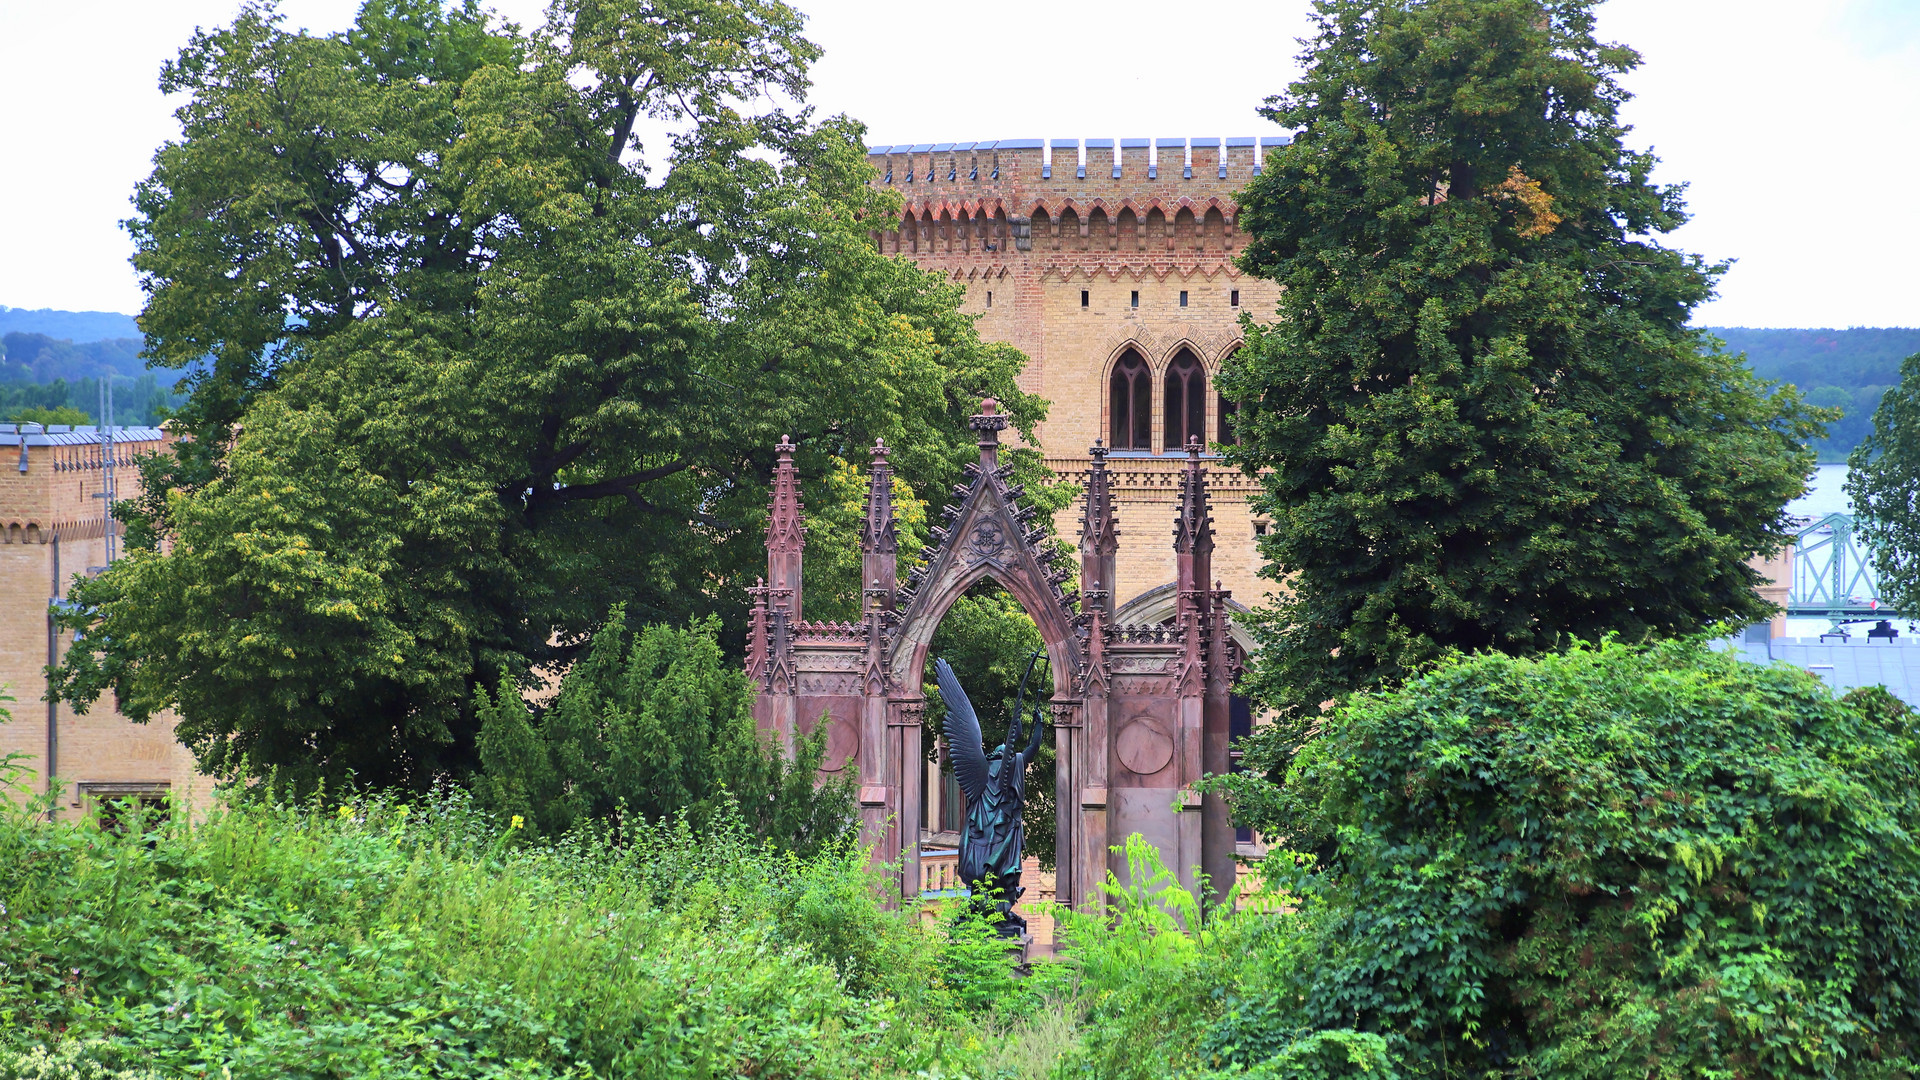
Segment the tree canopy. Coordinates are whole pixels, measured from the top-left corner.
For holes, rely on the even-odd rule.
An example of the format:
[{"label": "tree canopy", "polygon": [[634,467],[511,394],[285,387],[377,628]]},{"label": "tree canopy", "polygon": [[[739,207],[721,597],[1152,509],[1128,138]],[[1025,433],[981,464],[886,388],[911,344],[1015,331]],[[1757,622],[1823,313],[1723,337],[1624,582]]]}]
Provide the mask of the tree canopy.
[{"label": "tree canopy", "polygon": [[1920,612],[1920,356],[1919,352],[1902,362],[1899,383],[1885,392],[1872,416],[1872,431],[1850,455],[1846,489],[1857,516],[1862,539],[1873,551],[1881,597],[1897,611]]},{"label": "tree canopy", "polygon": [[[160,150],[130,222],[148,303],[140,318],[153,362],[193,371],[179,421],[191,439],[147,468],[145,500],[127,510],[138,551],[74,590],[69,625],[87,630],[60,670],[62,694],[83,704],[110,687],[134,719],[177,707],[180,735],[219,776],[267,770],[414,785],[475,765],[476,689],[506,675],[526,687],[575,660],[615,603],[638,624],[677,624],[718,612],[737,630],[758,567],[774,444],[792,435],[810,504],[828,504],[881,437],[907,494],[950,485],[975,451],[964,419],[991,393],[1029,434],[1043,407],[1014,384],[1023,356],[979,338],[948,283],[874,250],[865,222],[890,214],[889,196],[870,190],[859,125],[776,109],[748,112],[763,90],[798,98],[818,49],[799,35],[800,15],[776,0],[561,0],[533,32],[493,22],[473,2],[372,0],[344,34],[289,33],[269,5],[248,5],[230,26],[198,34],[163,73],[162,88],[181,95],[182,138]],[[860,595],[851,563],[809,574],[809,596]],[[814,523],[815,547],[853,546],[832,519]],[[641,117],[676,131],[667,145],[641,145]],[[1045,478],[1035,453],[1012,455],[1031,485]]]},{"label": "tree canopy", "polygon": [[1747,560],[1787,542],[1783,505],[1803,490],[1819,420],[1791,388],[1771,389],[1686,323],[1722,269],[1657,241],[1685,220],[1680,189],[1650,182],[1654,157],[1625,147],[1618,76],[1638,64],[1633,50],[1595,39],[1590,0],[1318,0],[1304,76],[1262,111],[1296,134],[1242,195],[1243,268],[1284,286],[1275,321],[1255,324],[1222,375],[1223,392],[1241,404],[1231,458],[1263,479],[1256,508],[1274,517],[1261,549],[1285,596],[1263,616],[1264,651],[1251,686],[1304,724],[1329,698],[1411,675],[1452,648],[1534,652],[1576,636],[1689,632],[1713,620],[1755,621],[1768,613]]}]

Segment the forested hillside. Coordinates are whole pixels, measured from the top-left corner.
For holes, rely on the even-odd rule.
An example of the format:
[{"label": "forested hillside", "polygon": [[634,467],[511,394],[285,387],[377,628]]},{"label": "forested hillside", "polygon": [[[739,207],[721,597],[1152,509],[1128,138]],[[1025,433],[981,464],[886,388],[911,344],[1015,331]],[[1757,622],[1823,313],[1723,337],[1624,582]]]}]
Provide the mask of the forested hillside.
[{"label": "forested hillside", "polygon": [[1870,431],[1872,414],[1885,390],[1898,382],[1901,359],[1920,351],[1920,328],[1777,329],[1707,328],[1735,352],[1744,352],[1753,370],[1763,378],[1791,383],[1799,387],[1814,404],[1843,408],[1845,416],[1830,427],[1829,438],[1815,445],[1823,461],[1840,461]]},{"label": "forested hillside", "polygon": [[[1823,461],[1840,461],[1869,432],[1872,412],[1884,391],[1897,382],[1900,360],[1920,351],[1920,328],[1775,329],[1709,327],[1733,352],[1745,353],[1757,375],[1797,385],[1814,404],[1844,409],[1845,415],[1816,446]],[[10,418],[20,406],[68,406],[94,412],[94,381],[105,373],[132,380],[148,374],[139,355],[141,344],[133,317],[117,313],[0,307],[0,419]],[[121,399],[132,411],[122,422],[148,421],[162,399],[171,400],[163,376],[157,399],[153,388],[144,385]]]}]

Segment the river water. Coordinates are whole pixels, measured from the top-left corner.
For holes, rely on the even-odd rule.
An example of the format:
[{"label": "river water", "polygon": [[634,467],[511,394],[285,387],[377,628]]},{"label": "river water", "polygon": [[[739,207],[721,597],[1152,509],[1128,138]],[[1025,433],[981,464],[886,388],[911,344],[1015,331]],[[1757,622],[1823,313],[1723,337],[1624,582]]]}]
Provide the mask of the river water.
[{"label": "river water", "polygon": [[1789,504],[1789,513],[1797,517],[1821,517],[1831,513],[1852,513],[1844,487],[1848,474],[1848,466],[1842,463],[1817,465],[1817,475],[1810,481],[1810,492]]}]

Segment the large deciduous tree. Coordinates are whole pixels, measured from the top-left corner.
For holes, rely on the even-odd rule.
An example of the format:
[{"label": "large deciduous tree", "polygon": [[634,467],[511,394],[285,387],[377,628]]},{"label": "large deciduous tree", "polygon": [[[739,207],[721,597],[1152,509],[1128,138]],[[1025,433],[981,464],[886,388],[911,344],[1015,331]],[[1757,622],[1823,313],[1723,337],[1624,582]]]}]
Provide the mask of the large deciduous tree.
[{"label": "large deciduous tree", "polygon": [[[555,0],[547,24],[530,34],[492,20],[471,1],[369,0],[351,31],[323,37],[287,31],[270,5],[248,5],[230,27],[198,34],[163,73],[162,88],[183,97],[180,139],[161,148],[130,223],[148,303],[140,319],[155,363],[193,369],[178,452],[149,462],[130,556],[76,589],[69,625],[88,631],[60,671],[61,693],[83,704],[110,687],[136,720],[171,706],[203,767],[225,777],[276,769],[297,782],[352,773],[365,783],[416,785],[475,765],[476,690],[506,676],[523,687],[572,662],[616,602],[638,623],[679,625],[718,612],[736,629],[758,565],[774,444],[791,434],[810,500],[832,502],[881,437],[907,494],[951,484],[974,451],[964,418],[992,393],[1029,434],[1043,407],[1015,386],[1019,352],[980,340],[950,285],[875,250],[865,224],[893,208],[870,188],[858,124],[747,106],[772,94],[799,98],[817,49],[799,35],[801,16],[776,0]],[[860,595],[851,562],[808,579],[820,596]],[[829,517],[815,531],[821,546],[853,545],[852,526]],[[1032,483],[1044,474],[1031,452],[1014,456]],[[675,132],[645,147],[636,132],[652,126]]]},{"label": "large deciduous tree", "polygon": [[1880,595],[1897,610],[1909,613],[1920,612],[1920,353],[1903,360],[1900,383],[1886,392],[1872,416],[1872,433],[1850,453],[1846,489],[1859,520],[1861,536],[1874,552]]},{"label": "large deciduous tree", "polygon": [[1595,40],[1592,0],[1318,0],[1305,74],[1262,113],[1297,134],[1242,195],[1243,268],[1284,286],[1275,322],[1253,326],[1222,378],[1223,392],[1241,403],[1233,459],[1264,478],[1257,506],[1275,521],[1261,548],[1285,595],[1264,617],[1265,648],[1252,685],[1303,724],[1330,698],[1409,675],[1450,649],[1537,652],[1575,636],[1690,631],[1714,620],[1754,621],[1769,614],[1747,560],[1787,541],[1783,505],[1802,490],[1820,417],[1792,391],[1763,385],[1687,320],[1722,270],[1656,239],[1685,221],[1680,189],[1650,182],[1654,157],[1625,147],[1617,76],[1639,63],[1632,49]]}]

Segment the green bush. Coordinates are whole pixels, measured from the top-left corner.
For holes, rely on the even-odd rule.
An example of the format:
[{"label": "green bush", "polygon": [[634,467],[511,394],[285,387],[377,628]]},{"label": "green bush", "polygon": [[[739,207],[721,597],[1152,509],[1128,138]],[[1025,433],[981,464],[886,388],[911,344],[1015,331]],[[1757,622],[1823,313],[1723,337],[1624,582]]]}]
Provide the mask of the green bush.
[{"label": "green bush", "polygon": [[577,830],[551,843],[531,843],[453,791],[413,808],[381,798],[292,807],[245,803],[191,824],[181,818],[131,819],[117,836],[90,822],[49,822],[8,804],[0,822],[0,1077],[104,1079],[132,1068],[170,1076],[261,1077],[839,1077],[969,1075],[980,1021],[946,985],[944,937],[880,903],[864,852],[839,843],[808,859],[782,852],[739,827],[694,832],[685,820],[604,831]]},{"label": "green bush", "polygon": [[515,814],[545,836],[559,836],[586,822],[635,815],[656,823],[685,813],[698,830],[743,818],[756,835],[806,855],[845,839],[854,817],[851,777],[819,782],[827,725],[797,739],[792,760],[762,735],[751,712],[754,690],[736,664],[726,662],[717,640],[719,620],[710,618],[683,630],[655,624],[630,634],[618,605],[594,636],[587,655],[565,673],[552,704],[535,711],[506,677],[493,695],[476,691],[481,726],[477,746],[484,771],[473,782],[480,803],[506,817]]},{"label": "green bush", "polygon": [[[1264,869],[1268,886],[1289,898],[1284,913],[1240,917],[1268,927],[1203,1040],[1203,1056],[1270,1075],[1381,1075],[1394,1063],[1417,1076],[1874,1077],[1912,1075],[1920,1020],[1920,749],[1911,712],[1881,689],[1836,698],[1815,676],[1783,665],[1761,669],[1692,641],[1630,647],[1611,642],[1530,660],[1492,655],[1454,661],[1392,693],[1354,695],[1294,760],[1283,788],[1239,781],[1240,808],[1264,830],[1312,853],[1276,852]],[[1307,1054],[1348,1074],[1288,1065]]]}]

